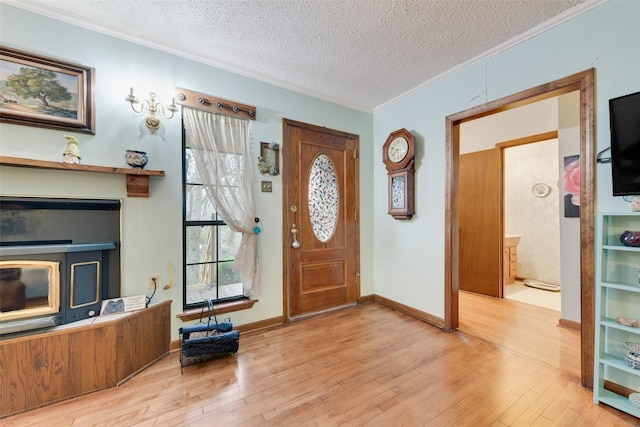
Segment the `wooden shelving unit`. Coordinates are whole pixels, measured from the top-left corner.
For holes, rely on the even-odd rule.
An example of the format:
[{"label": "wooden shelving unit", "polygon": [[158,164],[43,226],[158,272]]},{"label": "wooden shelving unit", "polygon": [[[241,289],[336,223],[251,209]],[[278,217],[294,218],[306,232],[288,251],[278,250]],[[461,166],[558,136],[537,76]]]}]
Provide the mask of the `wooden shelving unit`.
[{"label": "wooden shelving unit", "polygon": [[47,169],[52,170],[62,170],[117,174],[121,174],[126,176],[127,197],[149,197],[149,176],[165,177],[165,172],[161,170],[150,170],[127,168],[118,168],[114,167],[64,163],[4,156],[0,156],[0,165],[17,167]]},{"label": "wooden shelving unit", "polygon": [[640,213],[606,213],[599,215],[599,231],[596,242],[596,277],[595,334],[594,401],[603,403],[640,418],[640,409],[631,404],[628,398],[629,394],[640,390],[640,369],[634,369],[625,362],[626,347],[624,343],[631,342],[640,343],[640,328],[627,326],[617,322],[616,317],[626,317],[640,321],[640,286],[639,282],[640,248],[623,246],[619,239],[622,233],[627,230],[640,230]]}]

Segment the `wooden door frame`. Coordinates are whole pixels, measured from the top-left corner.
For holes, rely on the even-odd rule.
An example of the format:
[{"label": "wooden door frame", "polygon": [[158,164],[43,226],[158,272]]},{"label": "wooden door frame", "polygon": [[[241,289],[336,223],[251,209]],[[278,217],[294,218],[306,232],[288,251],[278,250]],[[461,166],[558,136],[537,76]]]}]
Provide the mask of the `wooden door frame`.
[{"label": "wooden door frame", "polygon": [[594,336],[594,152],[594,69],[590,69],[500,99],[447,116],[446,121],[446,189],[445,214],[445,302],[444,327],[448,330],[457,330],[459,323],[458,301],[459,231],[458,192],[460,128],[461,123],[574,91],[580,91],[580,166],[581,170],[580,219],[581,272],[580,276],[581,310],[581,382],[584,387],[593,388]]},{"label": "wooden door frame", "polygon": [[[283,283],[283,322],[286,323],[291,320],[289,309],[290,260],[288,254],[291,235],[288,228],[289,208],[290,204],[288,199],[289,189],[289,178],[291,174],[291,166],[288,161],[288,155],[290,135],[286,132],[288,126],[300,128],[348,139],[354,139],[356,147],[356,152],[359,152],[359,135],[354,134],[284,118],[282,120],[282,165],[281,169],[282,177],[282,219]],[[360,267],[360,233],[359,220],[360,214],[359,195],[359,156],[355,158],[354,185],[354,191],[356,215],[355,240],[355,269],[358,273],[355,284],[356,288],[356,300],[359,300],[361,295],[359,275]]]}]

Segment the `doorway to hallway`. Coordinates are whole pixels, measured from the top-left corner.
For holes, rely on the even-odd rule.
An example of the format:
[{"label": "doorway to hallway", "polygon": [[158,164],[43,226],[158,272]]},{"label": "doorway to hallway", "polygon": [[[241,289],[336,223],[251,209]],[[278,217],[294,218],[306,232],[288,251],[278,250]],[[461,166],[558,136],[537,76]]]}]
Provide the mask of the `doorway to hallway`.
[{"label": "doorway to hallway", "polygon": [[593,291],[594,269],[593,233],[594,215],[594,144],[593,137],[594,87],[594,70],[590,69],[501,99],[448,116],[446,120],[446,144],[447,166],[446,203],[448,213],[445,228],[445,328],[452,330],[459,327],[458,297],[459,283],[459,190],[458,186],[460,142],[460,124],[502,111],[574,91],[579,91],[580,105],[580,170],[581,181],[580,204],[581,208],[580,225],[581,244],[580,249],[581,346],[581,378],[583,386],[589,387],[593,384],[594,326],[594,296]]}]

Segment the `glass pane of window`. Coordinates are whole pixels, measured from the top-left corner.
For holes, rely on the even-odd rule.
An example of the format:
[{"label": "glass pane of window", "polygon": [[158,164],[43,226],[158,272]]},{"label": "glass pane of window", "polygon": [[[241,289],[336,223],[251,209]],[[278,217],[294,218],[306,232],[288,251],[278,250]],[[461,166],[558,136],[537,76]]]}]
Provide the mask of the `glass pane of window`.
[{"label": "glass pane of window", "polygon": [[[213,162],[209,156],[195,158],[196,150],[186,147],[185,152],[185,179],[184,183],[185,223],[185,261],[184,306],[198,305],[207,299],[214,300],[243,298],[243,291],[240,272],[233,270],[233,262],[242,238],[242,233],[233,232],[218,215],[206,186],[214,192],[216,198],[221,197],[233,203],[240,203],[238,195],[240,185],[245,176],[246,165],[244,156],[231,153],[219,153]],[[210,174],[215,169],[224,173]]]},{"label": "glass pane of window", "polygon": [[[195,150],[187,148],[185,151],[185,161],[186,179],[186,183],[191,184],[203,184],[204,181],[202,179],[197,166],[194,153]],[[213,169],[215,166],[215,164],[211,164],[206,156],[204,160],[205,164],[203,165],[204,169]]]},{"label": "glass pane of window", "polygon": [[216,239],[216,230],[217,226],[187,226],[185,235],[186,255],[186,263],[189,264],[199,263],[215,261],[217,248]]},{"label": "glass pane of window", "polygon": [[212,202],[205,189],[202,185],[191,185],[187,184],[185,187],[186,209],[186,221],[210,221],[216,219],[216,212]]},{"label": "glass pane of window", "polygon": [[195,162],[195,158],[191,149],[185,149],[185,167],[186,177],[185,182],[189,184],[202,184],[202,180],[198,172]]},{"label": "glass pane of window", "polygon": [[233,271],[233,262],[224,262],[218,264],[219,268],[218,270],[219,276],[219,286],[227,286],[236,284],[241,285],[241,279],[239,271]]},{"label": "glass pane of window", "polygon": [[186,274],[187,280],[186,287],[186,304],[193,304],[201,302],[207,299],[215,300],[218,299],[217,292],[215,268],[216,268],[216,264],[212,264],[208,264],[190,265],[186,267]]},{"label": "glass pane of window", "polygon": [[229,261],[234,259],[240,244],[243,233],[235,232],[225,225],[218,227],[219,246],[218,247],[218,261]]},{"label": "glass pane of window", "polygon": [[243,176],[245,169],[244,160],[244,156],[231,153],[221,153],[222,157],[222,162],[224,166],[224,171],[226,172],[218,184],[222,186],[239,186],[238,178]]}]

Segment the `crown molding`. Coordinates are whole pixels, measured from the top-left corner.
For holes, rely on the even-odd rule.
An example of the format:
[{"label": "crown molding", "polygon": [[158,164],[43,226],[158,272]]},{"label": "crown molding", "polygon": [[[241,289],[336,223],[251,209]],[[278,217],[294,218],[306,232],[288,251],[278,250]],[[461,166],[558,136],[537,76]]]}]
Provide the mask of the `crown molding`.
[{"label": "crown molding", "polygon": [[0,2],[25,10],[42,15],[103,34],[124,40],[217,68],[301,94],[357,110],[370,113],[379,111],[423,89],[447,78],[463,69],[513,47],[600,5],[609,0],[588,0],[560,14],[517,36],[449,69],[417,86],[373,108],[351,103],[344,99],[337,98],[294,85],[288,82],[271,78],[251,70],[222,61],[203,57],[187,50],[169,47],[161,42],[142,38],[107,25],[101,24],[78,16],[65,13],[45,4],[37,4],[23,0],[0,0]]},{"label": "crown molding", "polygon": [[373,112],[379,111],[423,89],[447,78],[468,67],[516,46],[582,14],[610,0],[586,0],[586,1],[534,27],[529,30],[514,37],[472,58],[449,69],[438,75],[384,103],[373,108]]},{"label": "crown molding", "polygon": [[147,47],[210,66],[242,76],[304,95],[360,111],[371,113],[372,109],[362,105],[351,103],[344,99],[334,97],[294,85],[288,82],[268,77],[253,70],[248,69],[222,61],[210,58],[206,58],[189,50],[174,48],[156,40],[144,39],[111,26],[93,21],[74,15],[62,12],[48,5],[36,4],[23,0],[0,0],[0,2],[21,9],[61,21],[99,33]]}]

